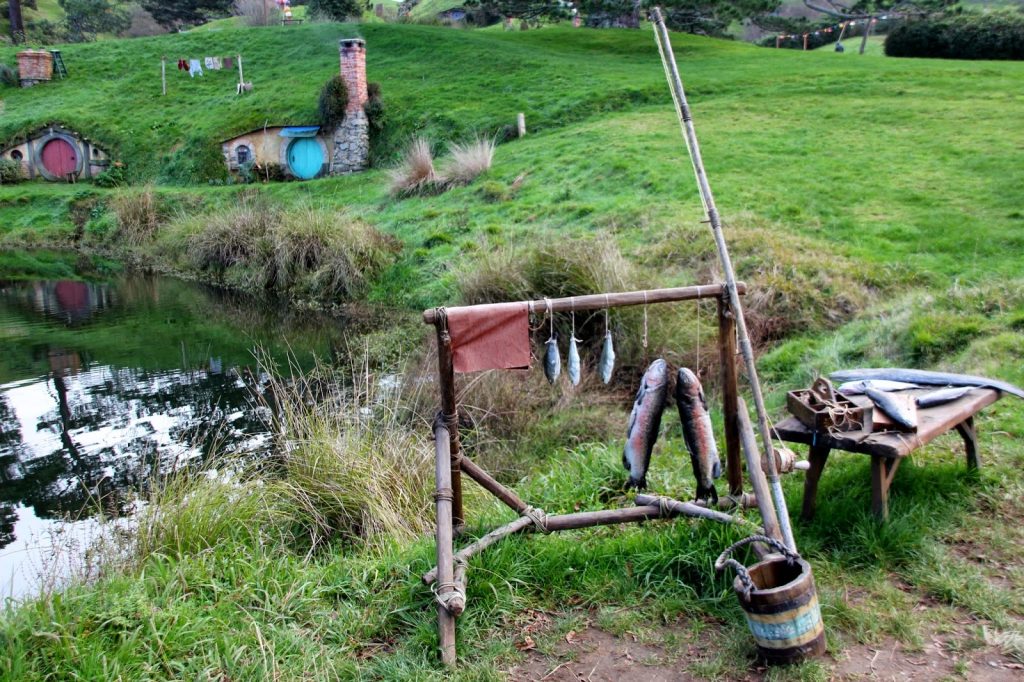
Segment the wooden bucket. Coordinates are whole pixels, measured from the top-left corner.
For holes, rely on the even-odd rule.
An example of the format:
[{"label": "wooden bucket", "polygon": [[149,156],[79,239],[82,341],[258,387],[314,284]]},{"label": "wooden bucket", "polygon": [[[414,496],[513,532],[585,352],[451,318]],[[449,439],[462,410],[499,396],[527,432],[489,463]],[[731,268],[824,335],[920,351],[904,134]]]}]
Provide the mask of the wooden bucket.
[{"label": "wooden bucket", "polygon": [[[721,571],[727,564],[736,569],[737,575],[733,585],[745,614],[749,628],[754,637],[760,657],[770,663],[793,663],[825,653],[826,644],[819,604],[810,564],[776,540],[763,536],[751,536],[731,546],[716,560],[716,567]],[[752,542],[763,542],[781,553],[772,555],[748,568],[729,557],[735,549]]]}]

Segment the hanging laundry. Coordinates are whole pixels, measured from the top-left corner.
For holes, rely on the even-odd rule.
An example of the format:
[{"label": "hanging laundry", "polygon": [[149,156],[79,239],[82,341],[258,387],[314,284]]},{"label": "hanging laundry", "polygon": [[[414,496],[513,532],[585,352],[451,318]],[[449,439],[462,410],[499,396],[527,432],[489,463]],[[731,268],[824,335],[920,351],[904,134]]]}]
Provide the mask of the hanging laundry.
[{"label": "hanging laundry", "polygon": [[213,59],[215,58],[209,57],[204,57],[204,65],[207,70],[214,70],[214,65]]},{"label": "hanging laundry", "polygon": [[199,59],[190,59],[189,67],[190,75],[194,78],[197,74],[201,76],[203,75],[203,70]]},{"label": "hanging laundry", "polygon": [[184,69],[185,67],[183,59],[179,59],[177,63],[177,67],[179,71]]},{"label": "hanging laundry", "polygon": [[226,69],[232,69],[234,66],[234,58],[229,56],[223,58],[223,67]]},{"label": "hanging laundry", "polygon": [[211,57],[211,65],[209,68],[216,70],[219,70],[223,68],[223,63],[221,57]]}]

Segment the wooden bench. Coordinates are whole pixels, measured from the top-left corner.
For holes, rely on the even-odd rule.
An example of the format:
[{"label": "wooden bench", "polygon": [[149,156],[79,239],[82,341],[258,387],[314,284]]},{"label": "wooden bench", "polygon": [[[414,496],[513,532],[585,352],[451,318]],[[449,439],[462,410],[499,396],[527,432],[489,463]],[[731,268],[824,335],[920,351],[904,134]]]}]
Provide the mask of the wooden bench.
[{"label": "wooden bench", "polygon": [[[831,450],[835,449],[871,455],[872,512],[884,520],[888,515],[888,492],[901,459],[939,436],[955,428],[964,440],[968,468],[980,467],[973,416],[1002,397],[998,390],[986,388],[975,388],[966,395],[955,401],[927,409],[918,409],[919,426],[917,433],[889,432],[873,433],[864,438],[862,434],[838,434],[816,433],[792,416],[774,427],[778,436],[785,441],[803,443],[810,446],[809,455],[810,468],[806,473],[802,512],[802,518],[808,520],[814,517],[818,484]],[[867,396],[850,396],[851,400],[862,405],[871,404]],[[927,393],[936,388],[922,388],[908,392],[917,395]]]}]

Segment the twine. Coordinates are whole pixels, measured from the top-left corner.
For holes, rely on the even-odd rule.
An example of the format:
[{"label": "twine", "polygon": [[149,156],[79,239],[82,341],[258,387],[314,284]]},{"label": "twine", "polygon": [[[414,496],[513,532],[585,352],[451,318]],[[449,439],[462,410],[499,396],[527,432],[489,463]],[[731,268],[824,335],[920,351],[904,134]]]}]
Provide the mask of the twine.
[{"label": "twine", "polygon": [[452,488],[447,487],[445,488],[438,488],[435,492],[433,496],[436,502],[445,501],[443,500],[451,501],[454,499],[453,492]]},{"label": "twine", "polygon": [[799,555],[777,540],[764,535],[753,535],[735,542],[723,551],[714,564],[717,571],[722,571],[727,565],[735,570],[743,588],[744,597],[748,600],[755,586],[746,567],[730,556],[735,550],[745,545],[755,542],[760,542],[768,545],[784,556],[788,564],[792,565],[799,559]]},{"label": "twine", "polygon": [[465,592],[459,583],[452,581],[453,582],[436,583],[430,587],[435,599],[445,610],[450,612],[450,603],[454,597],[461,597],[464,603],[466,597]]},{"label": "twine", "polygon": [[642,343],[645,353],[645,360],[646,358],[646,352],[648,348],[648,309],[647,292],[645,289],[643,293],[644,298],[643,319],[643,334]]},{"label": "twine", "polygon": [[551,532],[547,525],[547,515],[544,510],[530,506],[527,506],[521,513],[521,515],[529,518],[535,527],[543,533],[548,534]]}]

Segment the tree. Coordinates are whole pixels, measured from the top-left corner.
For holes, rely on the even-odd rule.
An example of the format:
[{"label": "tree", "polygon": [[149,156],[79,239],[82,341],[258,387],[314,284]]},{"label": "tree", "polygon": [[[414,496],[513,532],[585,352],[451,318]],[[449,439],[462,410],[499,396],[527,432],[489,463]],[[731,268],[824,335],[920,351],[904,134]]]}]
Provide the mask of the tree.
[{"label": "tree", "polygon": [[24,40],[24,27],[21,9],[21,0],[8,0],[8,9],[10,24],[10,30],[13,41],[17,43]]},{"label": "tree", "polygon": [[477,8],[491,15],[496,15],[524,20],[528,22],[544,19],[557,20],[569,17],[566,5],[558,0],[469,0],[465,3],[465,7]]},{"label": "tree", "polygon": [[94,40],[99,33],[117,33],[127,29],[131,22],[129,14],[123,7],[112,5],[106,0],[59,0],[60,6],[64,9],[68,40],[72,42],[86,42]]},{"label": "tree", "polygon": [[353,17],[360,17],[365,6],[365,2],[361,0],[311,0],[308,4],[308,11],[313,14],[324,16],[333,20],[341,22]]},{"label": "tree", "polygon": [[229,16],[233,0],[176,0],[172,3],[165,0],[142,0],[141,4],[144,9],[149,12],[158,23],[168,28],[201,24],[214,17]]}]

